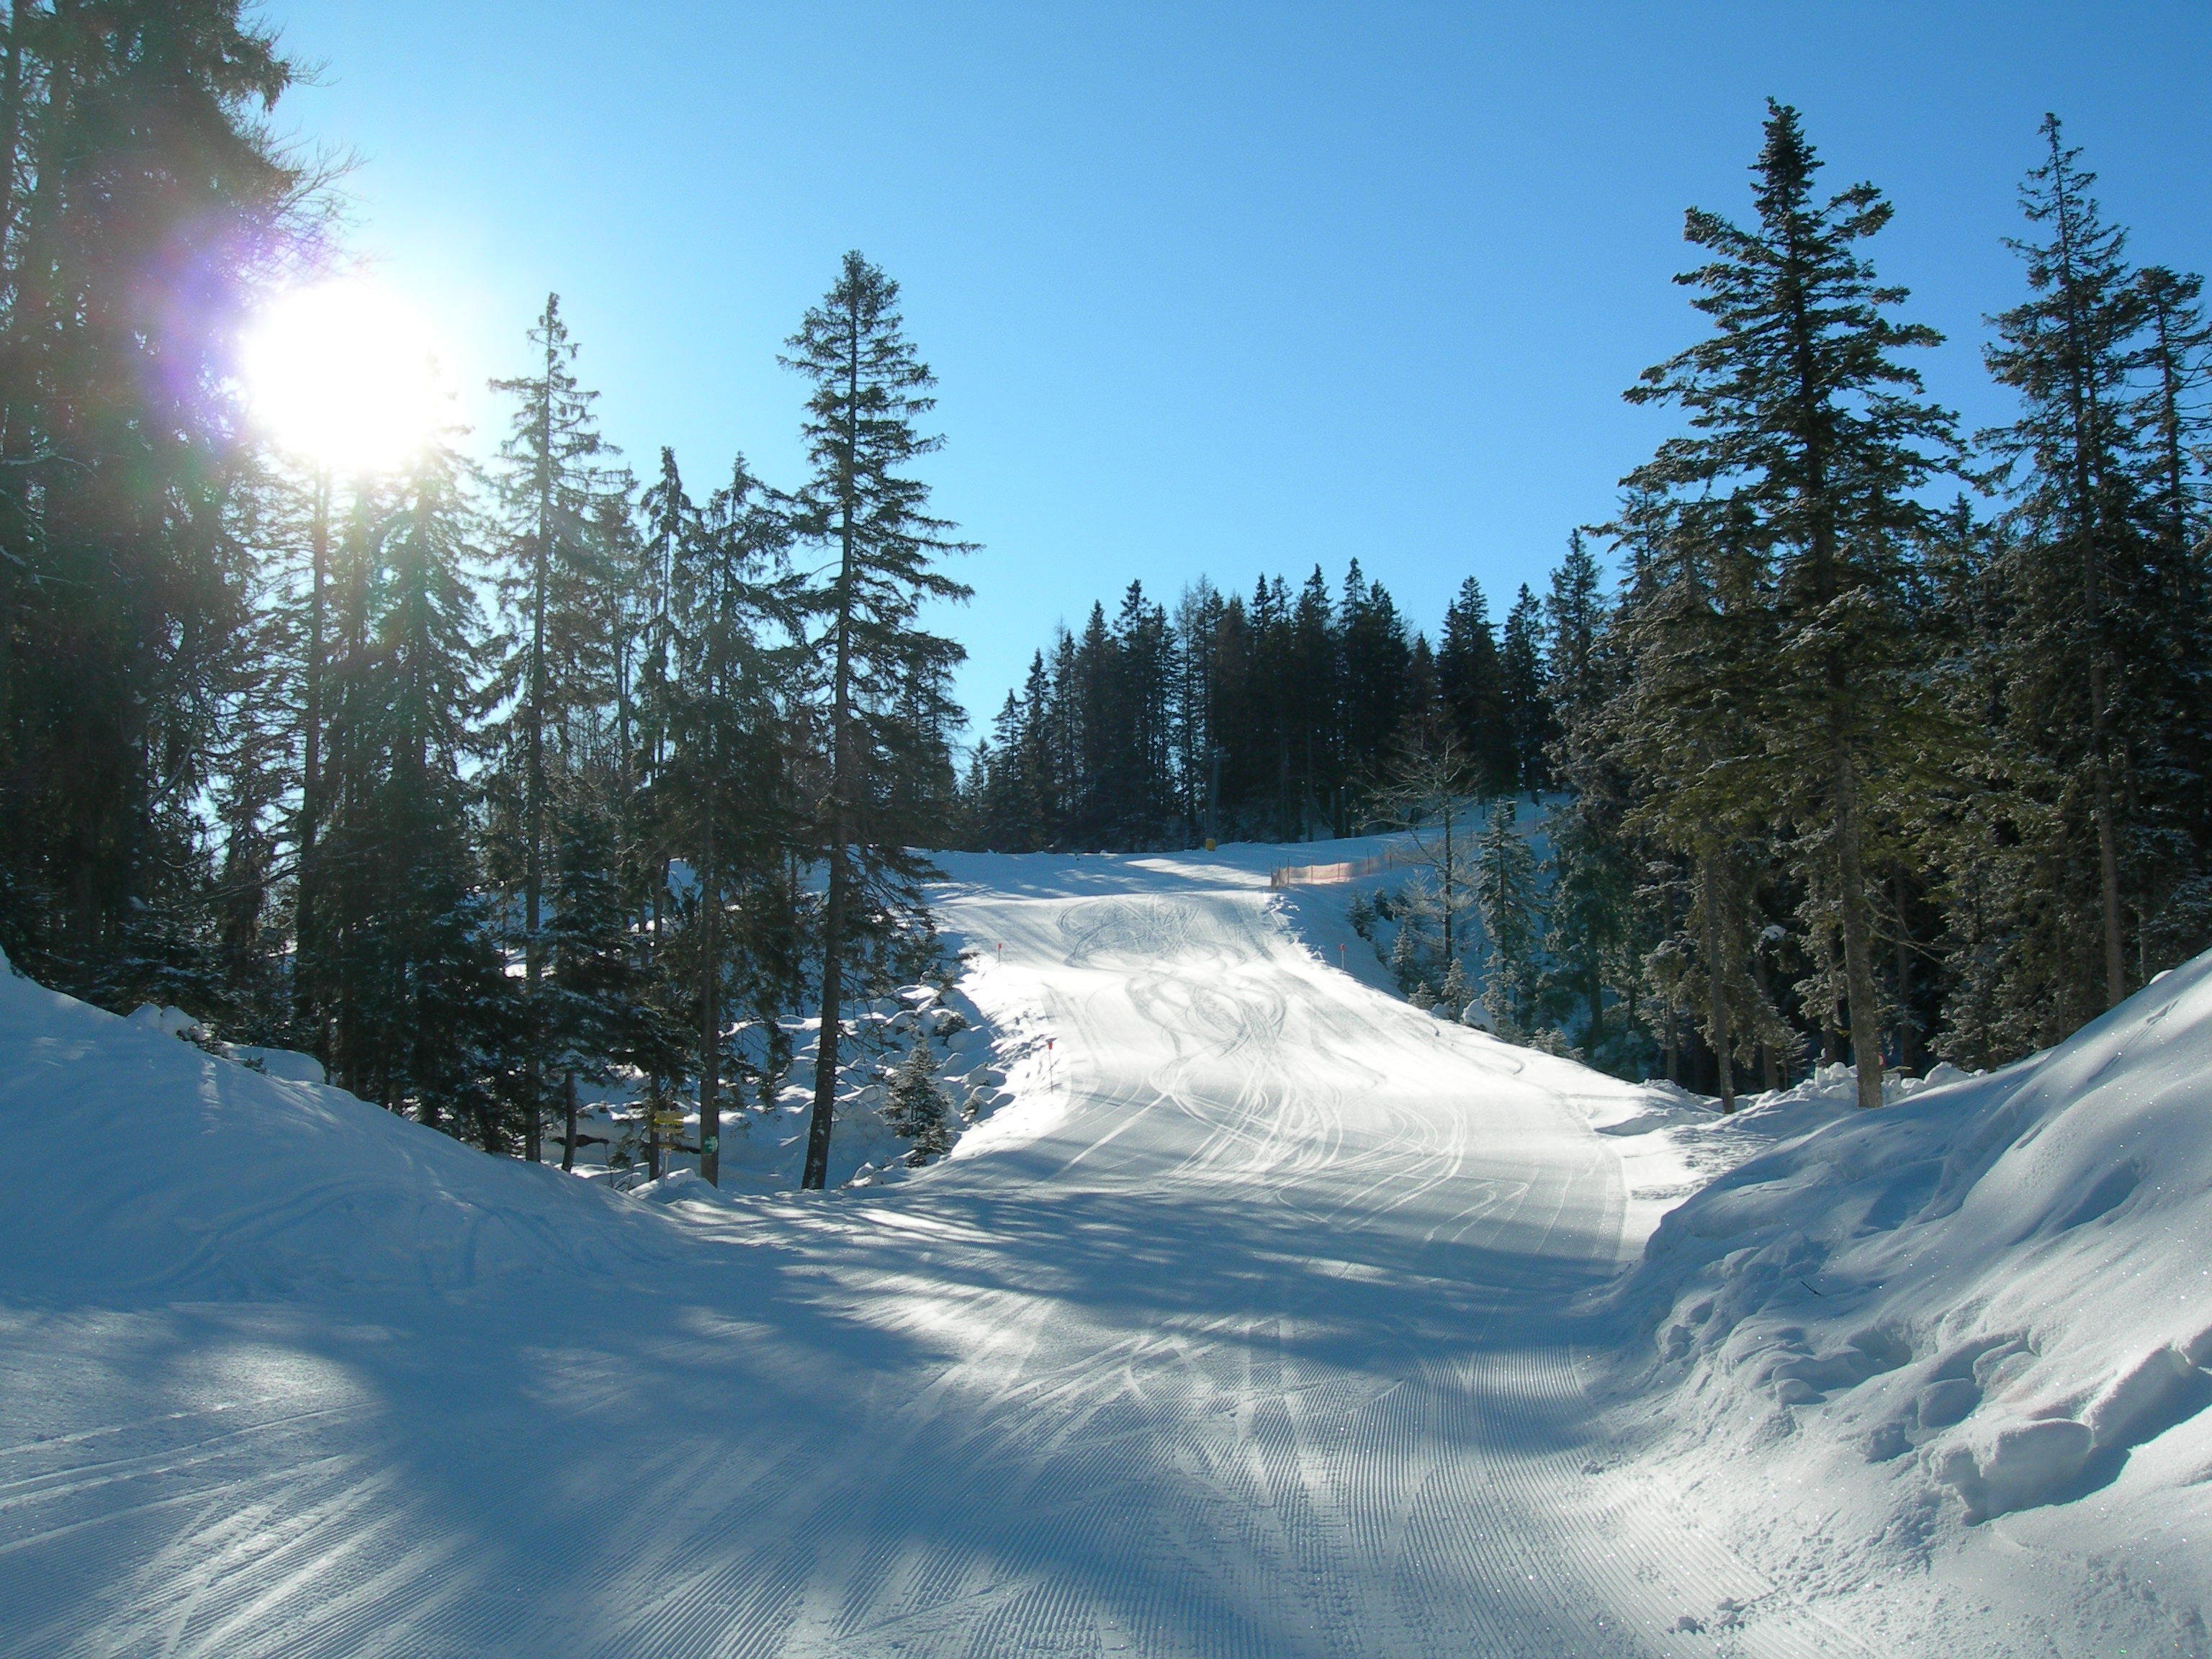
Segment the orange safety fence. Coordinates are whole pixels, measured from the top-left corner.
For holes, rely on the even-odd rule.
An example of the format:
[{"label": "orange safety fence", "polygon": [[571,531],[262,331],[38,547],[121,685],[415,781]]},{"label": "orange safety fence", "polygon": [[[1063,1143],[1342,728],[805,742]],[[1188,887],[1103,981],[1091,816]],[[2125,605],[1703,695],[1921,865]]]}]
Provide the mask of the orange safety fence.
[{"label": "orange safety fence", "polygon": [[1380,872],[1404,856],[1395,849],[1382,854],[1355,860],[1299,866],[1277,866],[1270,869],[1270,887],[1276,889],[1295,886],[1340,884]]}]

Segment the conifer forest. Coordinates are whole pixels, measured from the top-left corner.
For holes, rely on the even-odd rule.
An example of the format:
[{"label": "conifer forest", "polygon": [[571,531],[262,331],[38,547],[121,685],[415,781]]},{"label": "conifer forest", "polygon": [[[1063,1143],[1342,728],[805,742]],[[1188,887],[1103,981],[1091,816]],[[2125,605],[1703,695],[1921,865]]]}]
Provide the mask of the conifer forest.
[{"label": "conifer forest", "polygon": [[[1360,570],[1259,578],[1247,596],[1197,580],[1169,606],[1134,587],[1044,646],[972,752],[958,805],[971,844],[999,849],[1183,847],[1204,836],[1294,839],[1417,823],[1450,800],[1512,802],[1546,814],[1542,870],[1521,873],[1526,837],[1472,845],[1408,896],[1391,964],[1421,1000],[1486,973],[1492,1020],[1626,1075],[1680,1077],[1730,1101],[1824,1061],[1851,1061],[1870,1105],[1883,1066],[1992,1066],[2044,1048],[2212,942],[2212,659],[2208,659],[2207,332],[2200,276],[2139,261],[2057,116],[2045,119],[2021,194],[2018,291],[1994,296],[1987,372],[2016,402],[2012,422],[1972,432],[1924,395],[1913,355],[1940,342],[1875,264],[1892,204],[1872,184],[1832,188],[1796,111],[1770,106],[1748,212],[1691,210],[1684,349],[1635,378],[1628,399],[1679,410],[1681,426],[1565,544],[1557,567],[1498,604],[1468,578],[1431,636]],[[1449,913],[1464,904],[1491,922],[1480,962],[1450,945]]]},{"label": "conifer forest", "polygon": [[1672,433],[1506,594],[1466,580],[1441,618],[1409,617],[1347,547],[1341,568],[1103,596],[973,727],[953,700],[963,532],[932,507],[933,379],[891,274],[860,252],[823,256],[823,297],[790,325],[782,361],[805,471],[763,478],[741,457],[617,453],[596,418],[590,353],[554,295],[513,329],[500,431],[446,434],[375,474],[310,467],[258,435],[240,406],[234,343],[267,295],[340,258],[344,234],[324,167],[270,135],[301,68],[237,0],[15,5],[0,73],[0,946],[26,974],[110,1009],[176,1006],[232,1042],[312,1052],[346,1089],[495,1153],[547,1157],[578,1080],[631,1076],[653,1097],[696,1102],[708,1180],[719,1114],[765,1109],[793,1060],[781,1018],[820,1013],[810,1185],[821,1182],[845,1006],[942,969],[921,848],[1148,851],[1362,834],[1467,815],[1453,854],[1381,897],[1401,987],[1430,1002],[1481,985],[1498,1026],[1626,1077],[1670,1076],[1727,1099],[1845,1059],[1876,1101],[1883,1067],[1989,1066],[2043,1048],[2212,942],[2212,630],[2208,630],[2207,329],[2200,276],[2167,267],[2100,210],[2095,171],[2056,115],[2022,139],[2015,286],[1986,297],[2008,422],[1972,431],[1925,392],[1915,362],[1938,337],[1880,269],[1892,202],[1875,184],[1837,182],[1796,110],[1770,106],[1747,198],[1688,211],[1679,351],[1622,380]]}]

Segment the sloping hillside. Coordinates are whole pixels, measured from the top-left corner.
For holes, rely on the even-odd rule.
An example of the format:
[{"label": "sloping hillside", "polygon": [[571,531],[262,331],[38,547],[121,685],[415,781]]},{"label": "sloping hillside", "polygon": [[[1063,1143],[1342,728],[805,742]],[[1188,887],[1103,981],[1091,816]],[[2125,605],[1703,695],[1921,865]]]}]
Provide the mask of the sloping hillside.
[{"label": "sloping hillside", "polygon": [[1819,1590],[1867,1602],[1867,1615],[1897,1636],[1951,1643],[1923,1651],[2067,1652],[2205,1651],[2200,1609],[2212,1590],[2212,956],[2169,974],[2054,1050],[1996,1073],[1936,1086],[1881,1111],[1832,1120],[1723,1176],[1666,1217],[1619,1302],[1644,1337],[1624,1355],[1626,1388],[1665,1384],[1628,1412],[1639,1437],[1710,1523]]},{"label": "sloping hillside", "polygon": [[0,1208],[0,1245],[13,1294],[48,1302],[315,1296],[376,1284],[452,1291],[490,1280],[638,1269],[680,1243],[664,1216],[549,1170],[492,1157],[321,1084],[283,1080],[206,1053],[154,1024],[122,1019],[0,969],[0,1122],[21,1164]]}]

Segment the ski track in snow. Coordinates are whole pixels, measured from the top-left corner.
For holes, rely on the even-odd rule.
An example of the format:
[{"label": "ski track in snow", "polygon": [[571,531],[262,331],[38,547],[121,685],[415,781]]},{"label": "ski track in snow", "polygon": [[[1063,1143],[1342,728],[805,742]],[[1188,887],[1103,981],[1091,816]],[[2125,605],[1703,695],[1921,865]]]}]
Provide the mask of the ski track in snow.
[{"label": "ski track in snow", "polygon": [[[1042,1125],[885,1190],[688,1206],[606,1267],[548,1246],[538,1273],[331,1286],[272,1299],[10,1307],[0,1321],[0,1649],[16,1656],[142,1655],[172,1659],[615,1656],[1832,1656],[1866,1650],[1732,1558],[1666,1491],[1598,1480],[1567,1304],[1616,1270],[1624,1206],[1617,1151],[1568,1097],[1603,1079],[1422,1015],[1325,967],[1290,938],[1248,873],[1188,860],[957,858],[945,919],[969,940],[1005,943],[970,981],[978,1002],[1055,1038],[1028,1079]],[[230,1239],[179,1241],[196,1258],[273,1236],[245,1217]]]}]

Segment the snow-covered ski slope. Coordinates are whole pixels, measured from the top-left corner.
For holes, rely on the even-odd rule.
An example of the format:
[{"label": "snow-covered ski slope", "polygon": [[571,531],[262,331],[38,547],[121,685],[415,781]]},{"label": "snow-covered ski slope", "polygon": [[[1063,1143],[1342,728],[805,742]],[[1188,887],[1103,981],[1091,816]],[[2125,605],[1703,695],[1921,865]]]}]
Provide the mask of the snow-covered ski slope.
[{"label": "snow-covered ski slope", "polygon": [[[320,1086],[267,1079],[13,979],[0,984],[0,1653],[42,1656],[877,1656],[1887,1655],[1817,1564],[1832,1542],[1796,1515],[1790,1538],[1723,1544],[1711,1465],[1684,1457],[1620,1387],[1616,1343],[1650,1340],[1600,1295],[1636,1251],[1616,1127],[1664,1107],[1649,1094],[1418,1013],[1340,971],[1325,902],[1288,911],[1266,889],[1267,848],[1206,857],[948,857],[944,915],[978,957],[967,988],[1024,1049],[1011,1105],[966,1136],[954,1158],[891,1188],[730,1200],[678,1182],[649,1203],[477,1153]],[[1952,1656],[2041,1650],[1972,1641]]]}]

